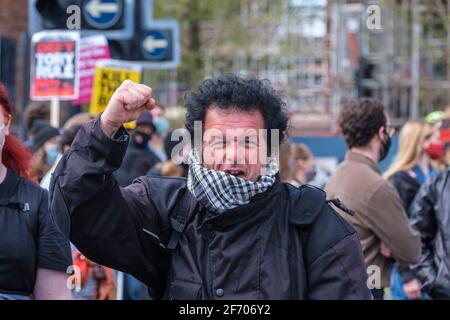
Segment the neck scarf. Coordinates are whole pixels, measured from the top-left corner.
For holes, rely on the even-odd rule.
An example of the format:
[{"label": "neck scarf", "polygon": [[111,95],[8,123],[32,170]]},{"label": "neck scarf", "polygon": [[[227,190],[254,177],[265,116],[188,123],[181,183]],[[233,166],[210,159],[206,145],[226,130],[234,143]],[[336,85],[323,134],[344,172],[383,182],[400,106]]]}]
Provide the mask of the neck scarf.
[{"label": "neck scarf", "polygon": [[192,149],[189,160],[189,170],[187,184],[188,189],[202,205],[215,214],[220,214],[235,207],[248,204],[251,198],[257,194],[264,192],[273,185],[276,179],[275,175],[278,171],[278,166],[275,159],[271,159],[265,167],[265,173],[255,183],[235,176],[231,174],[224,172],[205,168],[200,162],[197,150]]}]

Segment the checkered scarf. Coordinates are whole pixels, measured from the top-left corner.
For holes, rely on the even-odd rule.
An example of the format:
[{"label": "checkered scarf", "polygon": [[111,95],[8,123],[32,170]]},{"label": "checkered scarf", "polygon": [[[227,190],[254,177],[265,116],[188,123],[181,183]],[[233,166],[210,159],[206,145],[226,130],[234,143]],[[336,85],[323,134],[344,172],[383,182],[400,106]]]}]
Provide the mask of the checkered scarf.
[{"label": "checkered scarf", "polygon": [[189,163],[189,170],[187,184],[189,190],[200,203],[210,211],[216,214],[220,214],[227,210],[249,203],[251,198],[257,194],[265,192],[275,181],[275,176],[278,171],[278,166],[275,159],[270,160],[266,167],[266,173],[261,176],[257,182],[252,182],[221,171],[211,170],[204,167],[200,162],[197,150],[193,149],[190,154]]}]

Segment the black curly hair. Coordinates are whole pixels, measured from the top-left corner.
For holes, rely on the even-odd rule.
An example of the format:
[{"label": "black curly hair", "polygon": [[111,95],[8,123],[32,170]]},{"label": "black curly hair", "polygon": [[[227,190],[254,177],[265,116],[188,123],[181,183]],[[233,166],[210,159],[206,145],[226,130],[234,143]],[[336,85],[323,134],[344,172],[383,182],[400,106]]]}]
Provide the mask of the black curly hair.
[{"label": "black curly hair", "polygon": [[193,138],[194,136],[194,121],[201,121],[204,123],[207,110],[212,106],[222,109],[234,109],[238,111],[259,111],[262,115],[269,135],[272,129],[279,129],[279,141],[281,145],[287,135],[288,117],[285,108],[285,104],[275,90],[273,89],[268,80],[259,80],[255,78],[245,78],[234,75],[224,75],[214,79],[208,79],[203,81],[196,91],[190,93],[187,97],[186,104],[187,112],[185,122],[185,126]]},{"label": "black curly hair", "polygon": [[385,127],[387,122],[386,115],[386,111],[384,105],[380,102],[371,98],[360,98],[360,99],[347,102],[342,108],[338,120],[340,128],[349,148],[356,147],[366,146],[372,138],[376,135],[380,128]]}]

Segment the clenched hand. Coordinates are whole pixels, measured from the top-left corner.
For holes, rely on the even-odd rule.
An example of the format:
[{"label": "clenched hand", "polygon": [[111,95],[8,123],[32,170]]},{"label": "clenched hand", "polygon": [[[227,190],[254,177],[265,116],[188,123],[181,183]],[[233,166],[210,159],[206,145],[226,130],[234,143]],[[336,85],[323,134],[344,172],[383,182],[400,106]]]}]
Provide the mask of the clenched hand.
[{"label": "clenched hand", "polygon": [[141,115],[147,111],[153,109],[155,105],[155,101],[152,97],[152,89],[146,85],[135,83],[126,79],[114,93],[111,98],[106,109],[101,116],[100,121],[103,132],[111,138],[124,123],[135,120]]}]

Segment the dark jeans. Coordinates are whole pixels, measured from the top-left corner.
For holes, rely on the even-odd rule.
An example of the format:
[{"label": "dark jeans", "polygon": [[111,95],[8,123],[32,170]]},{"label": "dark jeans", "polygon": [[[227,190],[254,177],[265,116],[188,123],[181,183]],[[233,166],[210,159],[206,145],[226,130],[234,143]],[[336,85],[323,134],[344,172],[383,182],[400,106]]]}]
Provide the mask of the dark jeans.
[{"label": "dark jeans", "polygon": [[382,289],[371,289],[371,292],[373,296],[374,300],[384,300],[384,290]]}]

